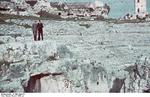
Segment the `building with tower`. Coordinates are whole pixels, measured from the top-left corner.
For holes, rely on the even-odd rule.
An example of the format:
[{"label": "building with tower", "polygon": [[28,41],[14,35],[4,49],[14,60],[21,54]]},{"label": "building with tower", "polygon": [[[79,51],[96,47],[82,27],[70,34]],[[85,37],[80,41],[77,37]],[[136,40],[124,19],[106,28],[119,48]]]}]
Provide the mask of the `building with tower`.
[{"label": "building with tower", "polygon": [[148,0],[135,0],[135,14],[136,18],[145,18],[148,13],[147,14],[146,1]]}]

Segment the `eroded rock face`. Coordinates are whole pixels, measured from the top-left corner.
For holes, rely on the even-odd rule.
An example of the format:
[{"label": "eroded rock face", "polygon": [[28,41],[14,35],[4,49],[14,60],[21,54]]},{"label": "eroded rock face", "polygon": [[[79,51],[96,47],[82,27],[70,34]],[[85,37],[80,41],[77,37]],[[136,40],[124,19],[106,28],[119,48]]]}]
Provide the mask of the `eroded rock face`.
[{"label": "eroded rock face", "polygon": [[77,71],[80,71],[81,69],[79,66],[77,70],[69,70],[67,74],[67,72],[59,73],[55,73],[39,74],[32,76],[31,76],[27,82],[27,85],[25,86],[24,87],[25,92],[63,92],[61,93],[66,92],[104,92],[108,91],[108,86],[107,75],[105,71],[101,71],[104,69],[100,67],[97,68],[97,70],[93,67],[95,71],[94,70],[91,74],[86,72],[89,70],[87,70],[81,71],[79,76],[77,76]]},{"label": "eroded rock face", "polygon": [[[53,56],[54,55],[50,53],[46,53],[46,52],[50,52],[49,47],[46,51],[42,51],[43,55],[37,51],[36,53],[36,50],[40,49],[38,44],[37,48],[35,43],[34,46],[33,44],[35,51],[32,50],[32,46],[25,46],[26,50],[26,51],[30,50],[31,56],[36,55],[35,60],[29,60],[30,58],[25,59],[24,57],[21,57],[25,60],[19,61],[13,61],[17,59],[17,57],[13,56],[17,54],[18,46],[21,48],[22,44],[17,46],[10,49],[14,53],[9,55],[13,57],[11,63],[9,63],[10,66],[8,67],[7,74],[7,78],[1,78],[4,80],[0,80],[4,83],[8,83],[10,84],[0,86],[2,92],[3,91],[12,91],[16,92],[20,89],[21,91],[28,92],[82,92],[109,92],[113,93],[128,92],[149,92],[149,77],[150,79],[149,70],[149,58],[143,56],[139,57],[135,64],[131,65],[122,65],[124,66],[117,69],[119,70],[115,69],[115,73],[110,72],[105,65],[89,59],[83,60],[78,60],[74,59],[73,53],[66,47],[65,46],[55,47],[56,49],[52,50],[52,51],[56,50],[57,54],[57,59],[53,60],[54,59],[48,60],[49,55]],[[38,61],[36,60],[42,57],[36,57],[39,55],[42,55],[44,61],[45,62],[39,61],[42,63],[38,64],[33,63]],[[13,87],[14,82],[17,78],[18,81],[17,86]],[[123,77],[123,73],[122,71],[123,71],[127,73]],[[60,54],[63,57],[59,57]],[[12,87],[9,90],[8,87]],[[70,57],[70,53],[71,55],[73,57]],[[6,73],[2,75],[6,75]],[[118,75],[120,73],[122,73],[122,74]]]},{"label": "eroded rock face", "polygon": [[[8,91],[18,91],[20,86],[17,86],[22,83],[23,80],[27,80],[26,81],[30,78],[30,73],[38,72],[36,70],[34,71],[35,68],[41,64],[42,64],[42,60],[46,60],[49,56],[54,56],[54,53],[58,52],[56,46],[51,43],[53,42],[45,41],[46,42],[29,43],[20,43],[18,42],[17,44],[9,43],[0,45],[1,50],[0,51],[0,67],[1,73],[0,71],[1,76],[1,80],[0,81],[4,83],[10,83],[8,84],[2,84],[0,85],[0,89],[3,91],[7,90]],[[18,84],[16,85],[15,85],[14,81],[17,80]],[[18,89],[13,89],[13,86],[14,88],[18,87]],[[39,80],[37,80],[36,83],[39,83]],[[34,77],[30,79],[33,80],[34,78]],[[14,87],[12,84],[14,83]],[[12,89],[10,88],[8,87],[12,87]],[[19,90],[20,91],[22,91],[22,89]],[[31,90],[30,88],[29,92]],[[30,84],[30,81],[29,82]]]},{"label": "eroded rock face", "polygon": [[124,69],[127,71],[128,71],[128,76],[126,76],[126,80],[124,81],[125,85],[124,90],[122,91],[127,92],[149,92],[149,88],[150,84],[149,85],[150,81],[149,83],[150,79],[150,72],[149,74],[150,70],[149,63],[149,58],[145,56],[142,56],[138,57],[138,58],[134,65],[130,66]]},{"label": "eroded rock face", "polygon": [[[42,88],[42,87],[44,83],[43,84],[42,79],[48,76],[55,76],[53,77],[60,75],[62,75],[62,73],[51,73],[53,74],[49,73],[45,73],[47,74],[39,74],[31,76],[27,82],[28,83],[23,85],[24,89],[24,92],[30,92],[28,93],[37,92],[43,92],[43,90],[45,87]],[[47,83],[46,85],[48,85]]]},{"label": "eroded rock face", "polygon": [[56,93],[60,92],[58,93],[62,92],[61,93],[71,92],[71,88],[72,88],[70,85],[69,80],[67,80],[65,76],[62,74],[58,74],[56,75],[52,75],[45,77],[44,76],[41,80],[41,92],[45,93],[49,92]]},{"label": "eroded rock face", "polygon": [[121,79],[117,78],[113,81],[113,85],[109,92],[112,93],[120,93],[121,91],[121,89],[125,83],[124,84],[125,79]]},{"label": "eroded rock face", "polygon": [[[44,41],[38,41],[34,42],[32,39],[32,32],[28,29],[25,30],[15,25],[9,26],[4,25],[0,25],[0,34],[13,35],[11,36],[0,36],[0,41],[3,41],[0,45],[0,91],[3,92],[72,92],[78,93],[85,92],[126,92],[149,92],[150,69],[149,52],[149,46],[145,43],[149,43],[148,30],[144,30],[150,26],[145,23],[143,24],[120,24],[122,25],[111,24],[104,22],[91,21],[86,23],[92,25],[88,29],[79,25],[79,22],[67,21],[48,21],[44,21],[45,24],[44,31],[45,32]],[[30,24],[34,21],[26,20],[15,20],[17,19],[11,21],[20,24],[25,23]],[[82,32],[82,36],[78,35]],[[43,76],[41,74],[49,74]],[[15,35],[22,35],[16,37]],[[142,56],[136,57],[142,54]],[[96,26],[98,25],[102,27]]]}]

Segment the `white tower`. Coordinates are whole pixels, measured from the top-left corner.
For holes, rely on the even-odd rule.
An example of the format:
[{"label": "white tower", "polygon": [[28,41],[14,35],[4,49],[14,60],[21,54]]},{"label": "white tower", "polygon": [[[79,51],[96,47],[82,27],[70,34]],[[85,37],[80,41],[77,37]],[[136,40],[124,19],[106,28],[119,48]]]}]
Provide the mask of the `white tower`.
[{"label": "white tower", "polygon": [[136,17],[140,18],[144,18],[145,17],[147,13],[146,8],[146,0],[135,0],[135,13]]}]

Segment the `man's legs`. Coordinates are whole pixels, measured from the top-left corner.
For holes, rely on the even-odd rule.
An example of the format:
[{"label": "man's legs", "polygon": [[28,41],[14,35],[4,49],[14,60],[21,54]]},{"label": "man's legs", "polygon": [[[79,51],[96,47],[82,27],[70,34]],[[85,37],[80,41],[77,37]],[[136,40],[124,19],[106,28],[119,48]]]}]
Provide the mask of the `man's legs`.
[{"label": "man's legs", "polygon": [[41,37],[43,41],[43,32],[41,32]]},{"label": "man's legs", "polygon": [[38,32],[34,31],[33,32],[34,41],[38,40],[37,39],[37,33]]},{"label": "man's legs", "polygon": [[40,40],[40,36],[41,32],[38,32],[38,40]]},{"label": "man's legs", "polygon": [[35,34],[35,41],[37,41],[37,32],[36,30],[34,36]]}]

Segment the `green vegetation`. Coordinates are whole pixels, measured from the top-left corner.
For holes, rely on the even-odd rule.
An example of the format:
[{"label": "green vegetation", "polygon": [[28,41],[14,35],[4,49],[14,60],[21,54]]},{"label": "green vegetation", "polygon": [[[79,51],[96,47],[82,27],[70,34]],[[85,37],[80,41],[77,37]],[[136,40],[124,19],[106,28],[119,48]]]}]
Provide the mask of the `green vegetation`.
[{"label": "green vegetation", "polygon": [[0,45],[2,44],[6,44],[2,41],[0,41]]},{"label": "green vegetation", "polygon": [[89,24],[78,24],[81,26],[88,28],[90,28],[91,25]]}]

